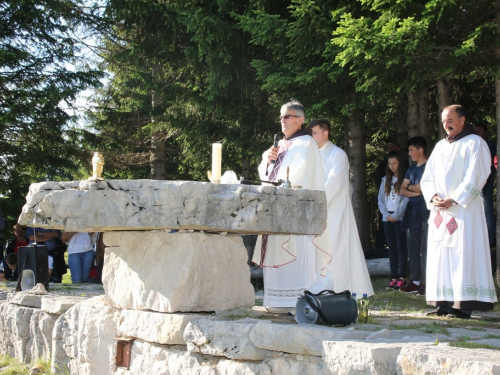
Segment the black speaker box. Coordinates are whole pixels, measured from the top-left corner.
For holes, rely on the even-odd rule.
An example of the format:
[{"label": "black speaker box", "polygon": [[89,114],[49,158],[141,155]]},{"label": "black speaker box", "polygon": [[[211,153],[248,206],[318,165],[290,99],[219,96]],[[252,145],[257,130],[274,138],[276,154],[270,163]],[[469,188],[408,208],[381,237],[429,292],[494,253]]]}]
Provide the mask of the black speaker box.
[{"label": "black speaker box", "polygon": [[31,245],[23,247],[19,247],[18,273],[19,275],[16,291],[21,291],[21,282],[23,270],[28,269],[32,270],[35,276],[35,284],[42,283],[47,291],[49,291],[48,261],[48,248],[44,245],[31,244]]}]

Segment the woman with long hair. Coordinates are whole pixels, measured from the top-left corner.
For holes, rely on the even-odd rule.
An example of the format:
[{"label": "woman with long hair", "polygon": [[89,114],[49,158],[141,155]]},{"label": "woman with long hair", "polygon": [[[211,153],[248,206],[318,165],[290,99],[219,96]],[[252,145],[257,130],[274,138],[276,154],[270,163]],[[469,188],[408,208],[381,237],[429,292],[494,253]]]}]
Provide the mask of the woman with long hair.
[{"label": "woman with long hair", "polygon": [[382,217],[384,231],[389,249],[389,255],[391,276],[391,280],[386,288],[396,290],[406,285],[406,274],[408,257],[407,253],[406,236],[400,229],[400,224],[408,202],[408,198],[401,195],[399,193],[407,168],[407,160],[405,155],[398,151],[391,151],[388,155],[388,164],[386,172],[386,176],[382,178],[378,196],[378,204]]}]

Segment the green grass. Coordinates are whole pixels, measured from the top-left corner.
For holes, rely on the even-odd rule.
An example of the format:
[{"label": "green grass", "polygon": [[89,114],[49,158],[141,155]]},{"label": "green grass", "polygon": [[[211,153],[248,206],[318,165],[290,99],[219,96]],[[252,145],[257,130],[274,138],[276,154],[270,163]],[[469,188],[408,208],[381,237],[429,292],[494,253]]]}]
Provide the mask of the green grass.
[{"label": "green grass", "polygon": [[[62,282],[62,284],[72,284],[71,277],[71,273],[69,267],[67,267],[67,273],[63,275]],[[69,255],[67,251],[64,253],[65,263],[68,264],[68,259]]]},{"label": "green grass", "polygon": [[43,375],[52,375],[50,368],[50,362],[43,360],[39,360],[34,363],[29,364],[25,364],[21,362],[14,358],[4,355],[0,355],[0,375],[29,375],[31,367],[37,366],[40,371],[38,374]]},{"label": "green grass", "polygon": [[480,348],[498,350],[500,351],[500,348],[493,346],[485,344],[476,343],[468,341],[462,342],[464,341],[459,341],[455,342],[449,342],[450,346],[455,347],[466,348],[475,349]]},{"label": "green grass", "polygon": [[370,307],[380,309],[386,312],[392,311],[405,312],[409,312],[422,311],[429,308],[425,300],[425,296],[418,296],[415,294],[408,294],[393,290],[385,290],[389,279],[384,277],[372,277],[371,280],[375,295],[370,298]]}]

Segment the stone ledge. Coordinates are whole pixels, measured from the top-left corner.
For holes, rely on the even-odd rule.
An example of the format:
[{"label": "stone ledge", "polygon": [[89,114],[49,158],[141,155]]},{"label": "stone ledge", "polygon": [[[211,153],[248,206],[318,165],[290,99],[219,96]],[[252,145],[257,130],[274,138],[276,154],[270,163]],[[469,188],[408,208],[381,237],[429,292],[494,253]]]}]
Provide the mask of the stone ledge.
[{"label": "stone ledge", "polygon": [[122,310],[120,314],[120,319],[117,331],[118,335],[125,337],[137,338],[152,343],[171,345],[187,345],[182,335],[189,322],[202,319],[217,319],[206,315],[190,314],[172,314],[132,310]]},{"label": "stone ledge", "polygon": [[302,189],[292,189],[269,186],[229,185],[183,181],[133,180],[85,181],[87,180],[66,182],[44,182],[31,185],[19,221],[23,225],[83,232],[127,230],[177,229],[189,229],[215,231],[224,231],[243,234],[280,233],[320,235],[326,227],[326,192]]},{"label": "stone ledge", "polygon": [[366,331],[355,330],[351,328],[334,328],[315,325],[302,324],[296,325],[266,323],[257,323],[250,333],[250,339],[256,347],[264,349],[282,352],[315,356],[322,356],[322,345],[323,341],[344,340],[365,340],[372,332]]},{"label": "stone ledge", "polygon": [[46,312],[50,314],[56,314],[60,315],[67,311],[71,307],[78,303],[85,301],[88,297],[67,296],[51,295],[47,295],[42,297],[41,302],[41,309]]},{"label": "stone ledge", "polygon": [[446,374],[479,374],[483,375],[490,374],[500,375],[500,357],[499,352],[494,350],[457,348],[446,346],[421,347],[417,346],[405,346],[401,351],[397,359],[398,367],[402,374],[427,374],[431,375]]},{"label": "stone ledge", "polygon": [[9,293],[7,297],[7,302],[12,304],[16,304],[22,306],[37,308],[41,308],[42,298],[46,295],[40,295],[28,294],[25,292],[17,292],[13,293]]}]

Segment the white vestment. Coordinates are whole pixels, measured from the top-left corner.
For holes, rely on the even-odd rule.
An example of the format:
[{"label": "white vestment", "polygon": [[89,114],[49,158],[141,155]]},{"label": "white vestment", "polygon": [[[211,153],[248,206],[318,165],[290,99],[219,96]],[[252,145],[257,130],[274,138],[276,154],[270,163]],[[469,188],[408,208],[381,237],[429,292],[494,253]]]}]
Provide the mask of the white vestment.
[{"label": "white vestment", "polygon": [[[262,236],[259,236],[256,244],[252,261],[263,268],[264,280],[264,298],[263,305],[273,307],[296,307],[297,299],[303,296],[305,291],[315,282],[319,273],[325,275],[328,265],[331,261],[331,256],[328,249],[328,235],[326,230],[322,235],[268,235],[267,240],[267,250],[262,260]],[[278,174],[273,180],[281,179],[286,180],[286,171],[289,166],[289,176],[292,186],[300,186],[304,189],[319,190],[325,190],[322,162],[318,147],[314,139],[308,135],[302,135],[287,141],[281,140],[279,144],[279,153],[288,148],[285,155],[281,161]],[[263,160],[259,167],[260,180],[268,180],[274,164],[267,165],[267,150],[263,155]]]},{"label": "white vestment", "polygon": [[[421,180],[421,189],[430,212],[428,238],[426,290],[426,301],[438,303],[442,301],[454,302],[453,308],[469,310],[494,308],[485,305],[497,301],[492,275],[488,236],[483,201],[480,193],[490,173],[491,158],[487,143],[477,135],[472,134],[451,143],[445,140],[438,142],[427,163],[426,168]],[[435,194],[443,198],[450,198],[459,204],[445,210],[437,210],[430,201]]]},{"label": "white vestment", "polygon": [[365,293],[369,296],[374,294],[359,236],[352,206],[349,177],[349,163],[346,153],[328,140],[320,149],[321,157],[323,162],[328,206],[328,226],[330,249],[333,259],[328,268],[333,274],[334,289],[337,293],[348,289],[360,297]]}]

